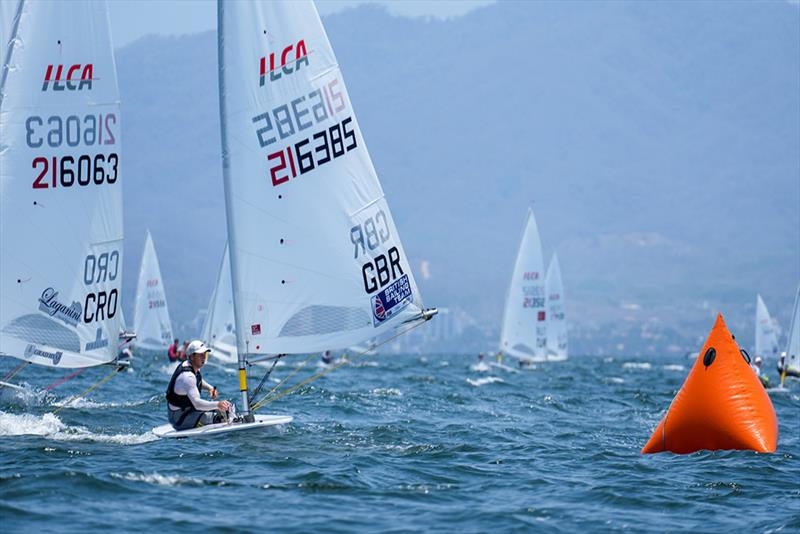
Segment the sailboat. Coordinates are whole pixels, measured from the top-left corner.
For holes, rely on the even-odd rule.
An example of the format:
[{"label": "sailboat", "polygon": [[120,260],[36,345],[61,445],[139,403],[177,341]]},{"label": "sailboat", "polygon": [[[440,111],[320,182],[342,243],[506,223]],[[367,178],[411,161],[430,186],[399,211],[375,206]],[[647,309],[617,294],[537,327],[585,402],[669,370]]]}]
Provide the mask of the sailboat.
[{"label": "sailboat", "polygon": [[755,328],[755,356],[764,358],[771,357],[777,358],[778,352],[778,343],[776,327],[760,294],[757,294]]},{"label": "sailboat", "polygon": [[501,334],[500,350],[503,354],[513,357],[523,364],[546,361],[547,356],[546,298],[541,243],[533,210],[529,208],[507,296]]},{"label": "sailboat", "polygon": [[153,352],[165,352],[169,347],[173,339],[173,334],[164,286],[154,245],[149,231],[147,231],[138,278],[134,313],[134,331],[137,337],[134,343],[135,349]]},{"label": "sailboat", "polygon": [[120,328],[123,251],[121,132],[120,104],[106,2],[91,1],[71,2],[20,2],[5,2],[0,9],[1,54],[4,64],[0,81],[0,174],[2,178],[0,202],[0,354],[45,367],[82,368],[114,362]]},{"label": "sailboat", "polygon": [[177,437],[290,423],[291,415],[253,415],[248,389],[247,362],[277,354],[305,354],[346,348],[399,328],[408,328],[431,318],[437,310],[425,310],[383,191],[365,145],[339,66],[313,2],[218,2],[218,31],[220,114],[227,223],[241,399],[239,420],[178,432],[166,425],[153,430],[160,437]]},{"label": "sailboat", "polygon": [[210,300],[206,317],[202,330],[201,337],[212,350],[211,356],[221,363],[226,364],[238,363],[238,355],[236,347],[236,335],[232,288],[228,247],[226,244],[215,287]]},{"label": "sailboat", "polygon": [[547,271],[545,290],[547,301],[546,319],[547,357],[547,361],[565,361],[568,355],[567,328],[564,304],[564,294],[558,257],[554,254]]},{"label": "sailboat", "polygon": [[786,348],[785,355],[785,361],[784,365],[786,375],[796,377],[800,377],[800,285],[796,294]]}]

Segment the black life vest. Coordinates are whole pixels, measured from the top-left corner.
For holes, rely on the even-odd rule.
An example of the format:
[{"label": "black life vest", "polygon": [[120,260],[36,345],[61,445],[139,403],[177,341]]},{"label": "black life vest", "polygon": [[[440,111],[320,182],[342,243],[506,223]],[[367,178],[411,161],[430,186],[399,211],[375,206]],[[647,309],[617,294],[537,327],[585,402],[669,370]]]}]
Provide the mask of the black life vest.
[{"label": "black life vest", "polygon": [[193,404],[187,395],[181,395],[176,393],[174,389],[177,378],[181,375],[181,373],[187,372],[195,374],[198,391],[200,391],[202,382],[203,380],[200,371],[195,372],[189,363],[184,362],[178,365],[171,378],[166,393],[166,400],[173,406],[181,408],[193,408]]}]

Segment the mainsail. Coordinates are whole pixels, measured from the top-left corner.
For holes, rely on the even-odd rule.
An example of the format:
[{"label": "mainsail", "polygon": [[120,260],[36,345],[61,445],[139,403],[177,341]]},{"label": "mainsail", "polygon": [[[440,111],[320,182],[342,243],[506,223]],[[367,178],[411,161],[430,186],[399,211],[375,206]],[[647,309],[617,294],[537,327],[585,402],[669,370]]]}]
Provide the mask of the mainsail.
[{"label": "mainsail", "polygon": [[778,351],[778,343],[776,325],[771,317],[763,300],[760,295],[757,295],[756,311],[755,334],[755,356],[759,356],[763,358],[770,357],[777,357]]},{"label": "mainsail", "polygon": [[172,341],[173,337],[166,296],[158,261],[151,235],[148,230],[146,237],[137,285],[134,316],[134,331],[137,337],[134,344],[137,348],[150,351],[163,351],[167,350]]},{"label": "mainsail", "polygon": [[86,367],[114,361],[119,330],[123,250],[120,104],[106,2],[4,2],[0,11],[0,54],[4,60],[0,84],[0,338],[0,353],[41,365],[59,367]]},{"label": "mainsail", "polygon": [[560,265],[556,254],[554,254],[547,271],[545,295],[547,299],[546,321],[547,329],[547,360],[552,361],[561,361],[566,360],[568,355],[567,326],[564,305],[564,294],[561,276]]},{"label": "mainsail", "polygon": [[225,363],[235,363],[238,359],[236,344],[236,333],[228,246],[226,244],[215,288],[210,301],[202,332],[201,337],[213,350],[211,356]]},{"label": "mainsail", "polygon": [[525,225],[507,297],[501,335],[500,352],[527,362],[546,360],[546,310],[545,283],[543,269],[543,259],[539,234],[533,210],[529,208]]},{"label": "mainsail", "polygon": [[218,2],[219,74],[223,163],[230,258],[238,350],[242,354],[306,353],[354,346],[407,322],[423,318],[421,299],[384,194],[368,153],[340,69],[313,2]]},{"label": "mainsail", "polygon": [[796,375],[800,373],[800,285],[796,294],[793,310],[786,351],[786,357],[785,364],[786,370]]}]

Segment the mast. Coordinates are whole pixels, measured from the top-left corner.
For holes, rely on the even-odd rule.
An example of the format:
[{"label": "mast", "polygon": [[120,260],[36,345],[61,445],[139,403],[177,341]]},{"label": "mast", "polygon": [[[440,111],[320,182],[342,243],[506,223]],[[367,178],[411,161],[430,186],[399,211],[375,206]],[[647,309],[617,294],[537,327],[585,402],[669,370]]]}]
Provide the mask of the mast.
[{"label": "mast", "polygon": [[[225,68],[225,31],[224,0],[217,0],[218,41],[218,71],[219,105],[222,157],[223,179],[225,194],[226,218],[228,233],[228,246],[229,262],[231,269],[231,279],[233,287],[237,287],[237,281],[236,256],[233,252],[237,245],[236,234],[233,230],[235,223],[233,216],[232,193],[231,189],[230,154],[227,132],[227,118]],[[253,417],[250,411],[246,366],[249,343],[244,342],[241,326],[245,322],[235,296],[233,302],[234,313],[237,335],[237,356],[239,383],[242,406],[241,412],[245,421],[252,421]]]}]

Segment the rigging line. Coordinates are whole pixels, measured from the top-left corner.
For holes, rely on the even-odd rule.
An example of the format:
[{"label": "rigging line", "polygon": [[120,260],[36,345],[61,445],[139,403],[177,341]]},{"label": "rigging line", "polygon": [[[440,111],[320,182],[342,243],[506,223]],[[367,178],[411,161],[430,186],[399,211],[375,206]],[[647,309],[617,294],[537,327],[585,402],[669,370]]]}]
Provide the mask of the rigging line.
[{"label": "rigging line", "polygon": [[[2,382],[6,382],[13,378],[17,374],[31,362],[24,361],[14,368],[4,377],[3,376]],[[4,387],[4,385],[0,383],[0,388]]]},{"label": "rigging line", "polygon": [[313,353],[308,356],[295,370],[288,375],[277,384],[268,392],[260,399],[256,402],[251,403],[251,411],[254,411],[261,407],[270,396],[280,387],[284,384],[302,369],[306,366],[306,365],[317,353]]},{"label": "rigging line", "polygon": [[88,368],[86,367],[80,369],[61,379],[60,379],[46,387],[43,391],[47,392],[62,384],[72,378],[80,374]]},{"label": "rigging line", "polygon": [[268,371],[267,370],[258,385],[255,389],[253,393],[253,398],[257,397],[266,381],[273,371],[277,364],[279,360],[283,355],[279,355],[273,362],[271,366]]},{"label": "rigging line", "polygon": [[125,367],[118,367],[108,375],[100,381],[96,383],[78,395],[74,396],[53,412],[54,415],[58,413],[63,409],[76,400],[84,396],[93,390],[106,382],[112,378],[121,371]]},{"label": "rigging line", "polygon": [[350,363],[356,359],[381,346],[386,344],[418,327],[428,321],[420,320],[418,323],[392,336],[381,342],[376,344],[357,354],[350,360],[346,360],[329,368],[324,369],[305,380],[297,384],[278,393],[273,398],[268,398],[269,393],[256,405],[251,408],[252,412],[283,397],[292,393],[307,384],[345,365]]}]

